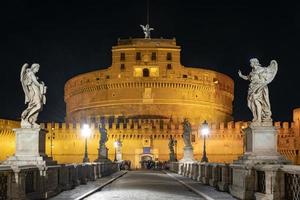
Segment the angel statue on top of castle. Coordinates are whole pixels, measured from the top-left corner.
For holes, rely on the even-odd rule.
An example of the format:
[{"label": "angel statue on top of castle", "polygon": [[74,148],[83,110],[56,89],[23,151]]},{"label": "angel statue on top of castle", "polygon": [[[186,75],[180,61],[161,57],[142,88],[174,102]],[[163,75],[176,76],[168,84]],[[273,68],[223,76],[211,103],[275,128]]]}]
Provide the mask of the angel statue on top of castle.
[{"label": "angel statue on top of castle", "polygon": [[154,30],[154,28],[150,28],[149,24],[144,25],[146,26],[142,25],[139,25],[142,27],[145,37],[145,39],[150,39],[151,38],[150,35],[150,31]]}]

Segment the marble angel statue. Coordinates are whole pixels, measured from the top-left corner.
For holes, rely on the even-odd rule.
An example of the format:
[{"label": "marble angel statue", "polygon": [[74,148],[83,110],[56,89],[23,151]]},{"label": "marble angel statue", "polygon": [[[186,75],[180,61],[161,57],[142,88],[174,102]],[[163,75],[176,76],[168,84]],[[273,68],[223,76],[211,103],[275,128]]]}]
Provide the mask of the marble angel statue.
[{"label": "marble angel statue", "polygon": [[171,154],[174,154],[174,149],[175,141],[172,136],[169,138],[169,143],[168,144],[169,150]]},{"label": "marble angel statue", "polygon": [[45,96],[47,87],[45,86],[44,82],[40,81],[39,83],[36,73],[39,71],[40,65],[35,63],[31,65],[31,68],[26,62],[22,67],[20,76],[20,80],[25,94],[25,104],[28,104],[27,108],[22,112],[21,117],[21,128],[40,128],[39,124],[36,123],[39,112],[41,112],[43,108],[43,104],[47,103],[46,102],[46,98]]},{"label": "marble angel statue", "polygon": [[146,26],[142,25],[139,25],[142,27],[145,37],[145,39],[150,39],[150,31],[154,30],[154,28],[150,28],[149,24],[144,25]]},{"label": "marble angel statue", "polygon": [[250,61],[250,66],[252,67],[252,71],[246,76],[242,74],[240,69],[238,73],[241,78],[245,80],[249,80],[250,82],[248,90],[248,94],[247,99],[248,106],[251,111],[253,115],[253,122],[272,122],[271,115],[272,115],[271,111],[271,107],[269,97],[268,85],[274,78],[276,74],[278,69],[278,63],[273,59],[268,67],[262,67],[257,58],[251,58]]},{"label": "marble angel statue", "polygon": [[99,143],[100,147],[103,147],[101,148],[105,147],[105,143],[106,143],[108,139],[107,132],[107,128],[106,130],[104,122],[101,122],[99,125],[100,138]]},{"label": "marble angel statue", "polygon": [[174,138],[171,136],[169,139],[169,144],[168,142],[169,150],[169,157],[170,155],[169,160],[172,161],[176,161],[175,155],[174,146],[176,142]]},{"label": "marble angel statue", "polygon": [[184,130],[183,134],[184,144],[185,142],[185,147],[189,147],[192,146],[191,141],[191,133],[192,131],[190,122],[186,119],[184,119],[183,126],[183,130]]}]

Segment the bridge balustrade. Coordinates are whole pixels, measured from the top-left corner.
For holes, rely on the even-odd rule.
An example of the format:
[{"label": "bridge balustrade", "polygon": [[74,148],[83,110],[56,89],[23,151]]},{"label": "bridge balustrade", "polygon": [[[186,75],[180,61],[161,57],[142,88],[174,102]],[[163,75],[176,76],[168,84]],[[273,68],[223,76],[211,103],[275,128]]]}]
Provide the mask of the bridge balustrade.
[{"label": "bridge balustrade", "polygon": [[247,199],[249,196],[254,199],[270,199],[279,200],[283,199],[294,200],[300,200],[300,166],[292,165],[275,165],[268,164],[254,165],[250,167],[245,167],[245,177],[239,175],[241,168],[237,168],[237,165],[220,163],[206,163],[196,162],[192,164],[190,163],[184,163],[172,162],[170,165],[170,170],[176,173],[182,172],[183,175],[204,184],[213,186],[218,190],[228,192],[234,196],[232,192],[237,181],[245,185],[245,191],[239,191],[246,193],[245,197],[239,199]]},{"label": "bridge balustrade", "polygon": [[52,166],[48,166],[44,169],[39,169],[34,166],[20,166],[17,168],[11,168],[11,166],[5,165],[0,166],[0,200],[15,199],[45,199],[55,195],[62,191],[72,189],[81,184],[85,184],[89,181],[94,181],[98,178],[109,175],[119,170],[118,163],[108,163],[93,163],[71,164],[65,164]]}]

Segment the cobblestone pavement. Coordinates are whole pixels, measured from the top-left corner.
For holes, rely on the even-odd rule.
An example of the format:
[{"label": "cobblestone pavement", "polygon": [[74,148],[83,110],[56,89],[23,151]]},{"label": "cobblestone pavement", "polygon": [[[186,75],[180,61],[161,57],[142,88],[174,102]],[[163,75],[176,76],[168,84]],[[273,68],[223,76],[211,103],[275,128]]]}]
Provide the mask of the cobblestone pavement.
[{"label": "cobblestone pavement", "polygon": [[175,200],[204,200],[204,198],[190,190],[182,184],[173,178],[166,174],[162,172],[158,171],[131,171],[126,174],[122,177],[118,179],[110,184],[106,186],[100,191],[84,199],[87,200],[168,200],[166,199]]}]

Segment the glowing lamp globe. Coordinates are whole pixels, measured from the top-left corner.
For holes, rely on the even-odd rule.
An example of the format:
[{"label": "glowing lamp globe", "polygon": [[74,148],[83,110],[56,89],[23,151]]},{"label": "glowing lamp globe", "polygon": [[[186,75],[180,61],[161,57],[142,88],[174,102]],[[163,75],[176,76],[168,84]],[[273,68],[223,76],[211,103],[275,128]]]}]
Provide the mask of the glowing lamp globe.
[{"label": "glowing lamp globe", "polygon": [[91,133],[91,130],[88,124],[84,124],[82,129],[81,132],[82,136],[86,138],[90,137]]},{"label": "glowing lamp globe", "polygon": [[201,132],[202,136],[207,136],[209,133],[209,129],[208,124],[205,120],[203,124],[202,123]]}]

